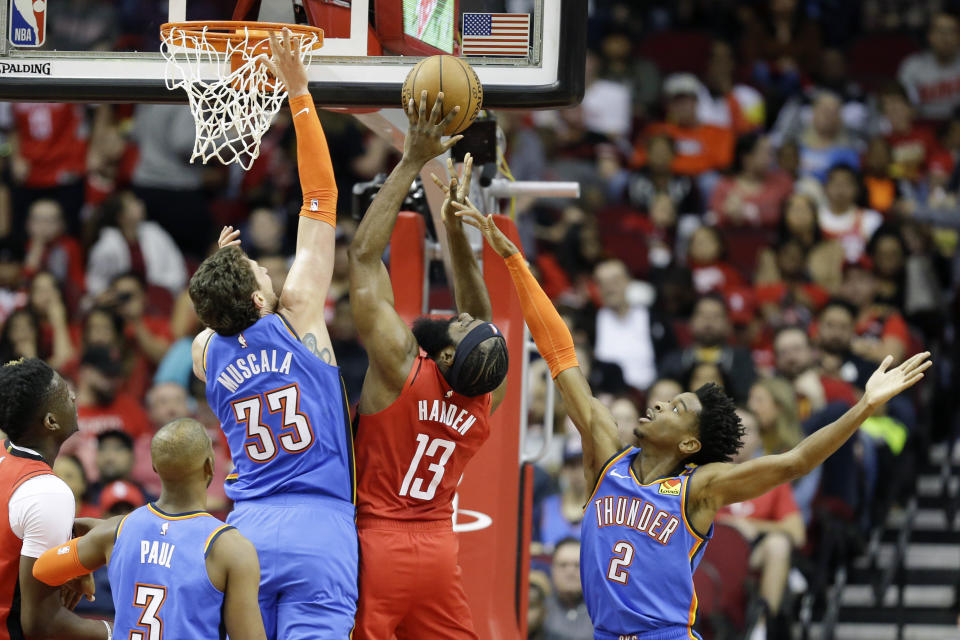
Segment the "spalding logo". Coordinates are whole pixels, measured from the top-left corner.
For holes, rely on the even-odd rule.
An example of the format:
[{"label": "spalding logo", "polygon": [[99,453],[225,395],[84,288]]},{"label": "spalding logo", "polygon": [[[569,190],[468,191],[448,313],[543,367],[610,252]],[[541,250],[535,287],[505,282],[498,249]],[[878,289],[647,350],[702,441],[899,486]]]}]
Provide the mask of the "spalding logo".
[{"label": "spalding logo", "polygon": [[660,482],[659,494],[668,495],[679,496],[681,492],[682,482],[680,479],[670,479]]}]

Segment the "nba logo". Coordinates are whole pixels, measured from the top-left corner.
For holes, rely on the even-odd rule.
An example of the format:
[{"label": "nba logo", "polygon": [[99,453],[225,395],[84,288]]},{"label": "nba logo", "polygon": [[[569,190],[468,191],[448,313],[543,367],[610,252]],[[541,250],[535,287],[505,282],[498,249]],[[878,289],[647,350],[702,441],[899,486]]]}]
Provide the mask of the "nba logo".
[{"label": "nba logo", "polygon": [[46,11],[47,0],[10,0],[9,39],[12,45],[19,47],[40,47],[45,43]]}]

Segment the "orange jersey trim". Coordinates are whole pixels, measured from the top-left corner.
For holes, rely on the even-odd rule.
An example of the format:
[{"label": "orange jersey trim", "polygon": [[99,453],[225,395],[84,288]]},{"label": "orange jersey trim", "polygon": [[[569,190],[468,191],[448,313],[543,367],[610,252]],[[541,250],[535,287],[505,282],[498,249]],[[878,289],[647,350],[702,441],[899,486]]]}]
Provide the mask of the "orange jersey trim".
[{"label": "orange jersey trim", "polygon": [[630,450],[631,450],[630,446],[608,461],[599,474],[594,488],[590,496],[584,505],[584,512],[587,507],[592,501],[596,494],[603,479],[609,470],[614,464],[625,456]]},{"label": "orange jersey trim", "polygon": [[224,524],[212,531],[208,537],[205,542],[204,549],[204,556],[208,553],[210,545],[217,536],[225,530],[228,529],[233,528],[232,525]]},{"label": "orange jersey trim", "polygon": [[171,521],[189,519],[199,517],[213,517],[212,515],[204,511],[179,515],[168,515],[161,512],[150,503],[148,503],[147,508],[154,514],[163,519]]}]

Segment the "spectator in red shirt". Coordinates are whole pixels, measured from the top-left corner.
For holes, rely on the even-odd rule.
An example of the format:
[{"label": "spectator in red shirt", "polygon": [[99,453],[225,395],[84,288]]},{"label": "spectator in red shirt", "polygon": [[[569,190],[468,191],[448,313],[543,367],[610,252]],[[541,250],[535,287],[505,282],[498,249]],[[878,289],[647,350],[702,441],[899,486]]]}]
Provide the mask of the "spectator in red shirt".
[{"label": "spectator in red shirt", "polygon": [[730,288],[742,286],[742,279],[738,271],[731,265],[725,261],[725,249],[722,237],[719,231],[712,227],[703,226],[696,229],[690,238],[688,250],[688,265],[691,269],[696,290],[701,295],[714,292],[723,292]]},{"label": "spectator in red shirt", "polygon": [[855,307],[858,313],[855,328],[856,336],[851,344],[852,352],[871,362],[880,363],[888,354],[893,356],[894,366],[903,360],[909,340],[909,329],[901,314],[894,308],[876,303],[877,286],[870,259],[864,259],[855,263],[848,263],[844,270],[844,278],[841,290],[841,296]]},{"label": "spectator in red shirt", "polygon": [[755,289],[755,301],[766,324],[775,329],[780,327],[805,325],[810,322],[814,314],[829,298],[828,292],[822,287],[810,281],[807,270],[807,256],[801,241],[791,238],[779,243],[774,249],[778,280],[758,285]]},{"label": "spectator in red shirt", "polygon": [[733,175],[720,180],[714,189],[710,202],[710,209],[716,216],[718,226],[761,226],[773,229],[780,218],[783,202],[793,190],[793,181],[789,175],[774,167],[772,146],[768,137],[758,133],[749,133],[738,138],[735,148],[733,164]]},{"label": "spectator in red shirt", "polygon": [[138,398],[143,397],[149,387],[157,365],[163,358],[172,342],[169,320],[165,315],[147,315],[147,297],[143,280],[131,272],[115,278],[110,287],[101,298],[101,304],[113,308],[124,321],[124,363],[125,377],[122,389]]},{"label": "spectator in red shirt", "polygon": [[944,153],[940,146],[934,131],[930,127],[914,122],[914,109],[902,85],[895,82],[886,86],[881,92],[879,96],[882,113],[886,119],[889,129],[885,137],[891,148],[892,162],[890,169],[892,177],[914,180],[929,170],[929,163],[935,155]]},{"label": "spectator in red shirt", "polygon": [[66,366],[73,361],[76,355],[70,336],[67,309],[55,277],[50,272],[40,272],[35,275],[29,286],[29,307],[39,321],[40,336],[39,334],[41,354],[48,354],[45,358],[51,366],[56,369]]},{"label": "spectator in red shirt", "polygon": [[13,199],[15,211],[26,211],[31,203],[40,198],[54,198],[63,208],[69,231],[76,235],[80,229],[79,213],[84,201],[84,183],[89,129],[84,106],[79,104],[49,102],[51,103],[15,103],[12,107],[15,131],[12,138],[11,171],[13,179]]},{"label": "spectator in red shirt", "polygon": [[40,271],[47,271],[55,277],[62,291],[68,308],[71,312],[75,312],[84,289],[84,271],[82,250],[78,241],[67,234],[61,206],[54,200],[42,199],[36,201],[30,206],[26,226],[27,234],[26,255],[23,267],[23,276],[29,280]]},{"label": "spectator in red shirt", "polygon": [[[737,529],[754,547],[750,560],[750,567],[760,571],[760,594],[767,607],[768,617],[759,623],[772,626],[779,613],[791,566],[792,551],[805,544],[805,525],[794,498],[790,483],[786,483],[755,499],[725,506],[718,512],[717,521]],[[741,419],[745,432],[742,438],[742,447],[732,461],[738,465],[764,453],[760,436],[758,419],[747,410],[739,409],[737,413]],[[770,637],[788,637],[775,634],[772,627]]]},{"label": "spectator in red shirt", "polygon": [[776,368],[779,374],[791,383],[797,395],[798,405],[798,418],[802,421],[829,404],[837,401],[853,407],[857,399],[856,392],[850,384],[839,379],[822,375],[819,369],[815,350],[807,333],[803,328],[789,327],[779,330],[774,339],[774,349]]},{"label": "spectator in red shirt", "polygon": [[64,446],[62,452],[76,455],[83,463],[89,479],[95,481],[99,479],[96,463],[97,451],[97,435],[105,431],[116,430],[123,431],[134,438],[150,433],[149,421],[146,414],[134,396],[119,391],[123,370],[119,358],[108,349],[101,347],[89,347],[83,354],[79,371],[77,385],[78,424],[79,430]]},{"label": "spectator in red shirt", "polygon": [[647,161],[644,138],[656,135],[667,135],[674,139],[677,153],[672,168],[677,174],[696,175],[711,171],[718,171],[730,168],[733,158],[734,135],[732,129],[702,124],[698,121],[697,114],[698,94],[702,86],[693,74],[677,74],[667,79],[664,85],[664,92],[666,99],[666,117],[664,121],[649,125],[636,145],[632,161],[633,166],[642,167]]}]

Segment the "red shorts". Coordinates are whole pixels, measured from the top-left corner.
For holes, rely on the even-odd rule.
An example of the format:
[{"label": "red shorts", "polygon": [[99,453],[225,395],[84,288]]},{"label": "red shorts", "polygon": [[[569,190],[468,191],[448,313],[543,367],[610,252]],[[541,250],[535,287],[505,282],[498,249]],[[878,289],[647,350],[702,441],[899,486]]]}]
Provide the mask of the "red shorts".
[{"label": "red shorts", "polygon": [[361,518],[358,522],[360,549],[360,586],[356,626],[352,637],[356,640],[417,640],[425,638],[477,640],[458,565],[458,541],[449,520],[407,522],[391,520]]}]

